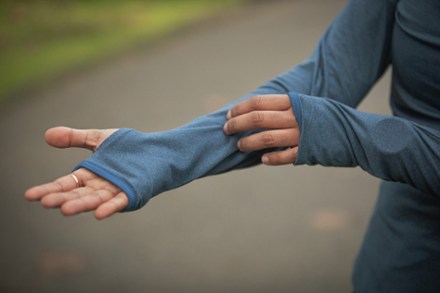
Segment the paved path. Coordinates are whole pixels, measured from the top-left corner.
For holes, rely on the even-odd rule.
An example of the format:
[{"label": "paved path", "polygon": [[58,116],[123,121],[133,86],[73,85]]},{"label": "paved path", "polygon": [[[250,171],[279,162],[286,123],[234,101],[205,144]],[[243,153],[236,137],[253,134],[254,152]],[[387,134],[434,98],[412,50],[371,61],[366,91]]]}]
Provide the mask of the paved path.
[{"label": "paved path", "polygon": [[[141,211],[119,215],[99,223],[89,214],[68,218],[62,217],[57,210],[46,210],[34,203],[24,202],[22,194],[28,186],[52,179],[67,172],[89,153],[81,150],[55,150],[46,146],[43,140],[44,129],[57,125],[80,127],[132,127],[147,131],[162,130],[177,126],[244,94],[266,80],[304,59],[345,1],[307,0],[301,1],[275,1],[250,7],[219,18],[174,37],[152,48],[136,51],[104,65],[64,79],[52,87],[30,94],[0,110],[1,153],[0,258],[0,292],[350,292],[351,268],[374,202],[378,181],[359,170],[310,167],[261,167],[200,180],[155,198]],[[371,94],[362,109],[382,113],[387,111],[386,99],[388,88],[383,82]]]}]

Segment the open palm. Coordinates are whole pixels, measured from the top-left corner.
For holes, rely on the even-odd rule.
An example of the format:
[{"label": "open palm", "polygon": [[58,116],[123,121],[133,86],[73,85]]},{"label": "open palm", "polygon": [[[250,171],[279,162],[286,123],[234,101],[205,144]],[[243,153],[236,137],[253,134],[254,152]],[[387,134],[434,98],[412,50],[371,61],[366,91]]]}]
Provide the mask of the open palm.
[{"label": "open palm", "polygon": [[[122,190],[108,181],[85,169],[81,168],[73,173],[59,178],[51,182],[33,187],[27,190],[25,194],[26,199],[32,201],[40,201],[43,206],[49,208],[59,208],[63,214],[67,216],[89,211],[95,211],[95,218],[100,219],[108,217],[124,209],[128,204],[128,198]],[[63,127],[56,127],[48,130],[45,135],[45,139],[49,145],[60,148],[78,147],[85,148],[95,151],[103,141],[118,129],[110,129],[102,130],[94,129],[82,130]]]}]

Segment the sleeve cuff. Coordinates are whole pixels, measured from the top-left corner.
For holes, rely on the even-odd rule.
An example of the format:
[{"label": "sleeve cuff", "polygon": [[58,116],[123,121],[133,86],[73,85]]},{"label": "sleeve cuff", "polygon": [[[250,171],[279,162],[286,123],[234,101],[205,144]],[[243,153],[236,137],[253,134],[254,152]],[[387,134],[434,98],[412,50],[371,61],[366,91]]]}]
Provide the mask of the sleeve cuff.
[{"label": "sleeve cuff", "polygon": [[128,199],[128,206],[122,211],[132,211],[138,209],[143,205],[136,194],[135,190],[125,181],[104,168],[98,165],[88,161],[84,161],[75,166],[74,171],[80,168],[84,168],[88,170],[105,179],[121,189],[126,195]]},{"label": "sleeve cuff", "polygon": [[298,94],[294,92],[289,92],[288,95],[290,99],[293,109],[294,114],[297,122],[301,131],[302,128],[302,111],[301,102]]}]

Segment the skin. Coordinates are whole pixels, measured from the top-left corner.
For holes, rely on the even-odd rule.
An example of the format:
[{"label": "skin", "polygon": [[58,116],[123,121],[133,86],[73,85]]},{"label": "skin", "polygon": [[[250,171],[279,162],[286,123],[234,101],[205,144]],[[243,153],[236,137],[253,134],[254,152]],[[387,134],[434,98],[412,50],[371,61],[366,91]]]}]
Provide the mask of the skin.
[{"label": "skin", "polygon": [[[243,138],[238,141],[237,146],[240,151],[249,152],[268,148],[289,147],[285,150],[266,153],[262,158],[262,164],[273,165],[292,164],[296,159],[297,155],[300,132],[288,95],[261,95],[253,97],[238,104],[231,108],[227,115],[227,120],[224,126],[225,135],[233,135],[244,131],[256,129],[266,129],[263,131]],[[83,212],[94,211],[96,219],[101,220],[121,211],[128,206],[128,199],[126,195],[121,189],[104,179],[85,169],[81,168],[73,172],[78,180],[78,184],[70,174],[61,177],[51,182],[32,187],[25,192],[25,198],[30,201],[39,201],[45,208],[59,208],[62,214],[66,216],[72,216]],[[96,151],[105,139],[114,133],[118,129],[91,129],[83,130],[64,127],[56,127],[48,130],[45,134],[46,142],[53,147],[62,148],[78,147]]]},{"label": "skin", "polygon": [[230,135],[236,134],[244,131],[256,129],[264,129],[266,130],[243,138],[238,141],[237,146],[240,151],[248,152],[277,147],[289,147],[288,149],[264,154],[262,158],[262,163],[266,165],[277,165],[290,164],[295,162],[297,157],[300,132],[288,95],[261,95],[253,97],[238,104],[231,108],[227,115],[227,121],[224,126],[224,130],[225,134]]},{"label": "skin", "polygon": [[[124,209],[128,204],[128,198],[119,188],[104,179],[85,169],[81,168],[72,173],[78,178],[79,183],[79,187],[71,175],[64,176],[48,183],[32,187],[25,192],[25,198],[30,201],[40,201],[43,206],[47,208],[59,208],[62,214],[66,216],[75,215],[82,212],[95,211],[95,216],[98,220],[106,218]],[[118,129],[97,130],[97,129],[82,130],[63,127],[56,127],[48,130],[45,135],[46,142],[53,147],[62,148],[79,147],[95,151],[103,141]]]}]

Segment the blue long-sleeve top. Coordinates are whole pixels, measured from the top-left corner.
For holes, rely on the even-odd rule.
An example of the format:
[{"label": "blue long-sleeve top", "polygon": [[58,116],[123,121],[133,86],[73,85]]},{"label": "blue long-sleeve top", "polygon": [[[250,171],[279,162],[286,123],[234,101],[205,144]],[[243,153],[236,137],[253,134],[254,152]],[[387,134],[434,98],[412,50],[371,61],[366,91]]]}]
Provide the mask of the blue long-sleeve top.
[{"label": "blue long-sleeve top", "polygon": [[[121,129],[106,140],[92,156],[77,166],[87,168],[123,189],[129,199],[128,211],[140,208],[153,196],[170,189],[178,187],[198,178],[258,164],[263,152],[241,153],[236,146],[237,140],[249,132],[227,137],[222,130],[228,110],[237,102],[258,94],[289,93],[301,131],[299,150],[296,165],[359,166],[373,175],[386,180],[405,183],[434,196],[440,196],[440,24],[440,2],[436,0],[351,0],[328,28],[310,57],[301,64],[281,74],[239,100],[214,113],[198,118],[186,125],[169,131],[154,133],[142,133],[132,129]],[[363,113],[354,109],[391,63],[393,68],[391,94],[392,116]]]},{"label": "blue long-sleeve top", "polygon": [[[328,28],[310,57],[302,63],[281,74],[242,98],[218,111],[196,119],[186,125],[169,131],[154,133],[142,133],[132,129],[120,129],[107,139],[92,156],[77,166],[87,168],[118,186],[126,193],[129,199],[128,211],[140,208],[153,196],[202,177],[258,164],[264,151],[247,153],[240,152],[235,143],[249,132],[227,137],[223,132],[227,111],[236,103],[257,94],[289,94],[301,132],[296,164],[354,167],[359,166],[374,176],[385,179],[354,269],[353,281],[356,292],[437,292],[440,287],[440,155],[440,0],[351,0]],[[364,113],[355,109],[378,79],[391,64],[392,78],[390,100],[393,116]]]}]

